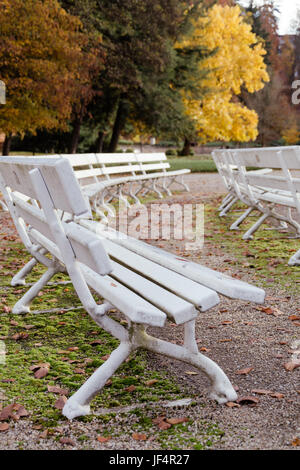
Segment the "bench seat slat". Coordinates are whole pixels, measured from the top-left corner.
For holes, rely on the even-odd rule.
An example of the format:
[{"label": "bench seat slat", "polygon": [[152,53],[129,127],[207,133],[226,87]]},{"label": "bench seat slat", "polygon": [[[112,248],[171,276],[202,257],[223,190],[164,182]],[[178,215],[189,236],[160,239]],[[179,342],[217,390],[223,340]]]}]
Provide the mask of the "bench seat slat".
[{"label": "bench seat slat", "polygon": [[107,239],[103,239],[103,244],[112,259],[123,264],[139,273],[140,275],[145,276],[153,281],[189,302],[194,304],[198,308],[204,311],[218,304],[219,300],[218,296],[215,291],[207,288],[193,281],[146,258],[134,252]]},{"label": "bench seat slat", "polygon": [[185,259],[137,239],[125,235],[121,237],[117,235],[115,231],[111,229],[107,230],[105,226],[94,221],[82,220],[79,223],[104,237],[114,240],[114,242],[162,266],[174,271],[183,276],[188,278],[221,294],[233,298],[260,303],[264,303],[265,292],[261,289],[244,282]]},{"label": "bench seat slat", "polygon": [[166,313],[171,320],[177,324],[181,324],[194,319],[197,317],[198,313],[193,304],[188,302],[142,276],[120,264],[114,261],[112,262],[114,271],[109,275],[123,284],[143,297]]}]

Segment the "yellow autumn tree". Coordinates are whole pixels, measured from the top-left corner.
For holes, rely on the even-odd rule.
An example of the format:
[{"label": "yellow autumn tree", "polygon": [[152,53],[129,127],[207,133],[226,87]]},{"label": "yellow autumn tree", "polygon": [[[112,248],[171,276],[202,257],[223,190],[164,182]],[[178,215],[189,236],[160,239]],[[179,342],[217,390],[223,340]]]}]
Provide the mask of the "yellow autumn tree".
[{"label": "yellow autumn tree", "polygon": [[298,143],[300,139],[300,134],[297,123],[296,122],[292,122],[290,127],[286,128],[282,133],[282,137],[286,145],[293,145],[298,144]]},{"label": "yellow autumn tree", "polygon": [[[215,51],[199,63],[199,88],[210,90],[200,99],[195,99],[192,93],[182,92],[187,115],[194,121],[200,141],[203,143],[216,140],[227,141],[246,141],[255,140],[257,133],[258,117],[256,112],[248,108],[241,103],[238,97],[243,88],[252,93],[260,90],[269,79],[264,59],[266,53],[257,37],[251,30],[251,26],[245,22],[239,6],[231,7],[227,6],[215,5],[208,11],[207,16],[198,18],[195,24],[193,35],[182,40],[179,47],[201,46],[209,51]],[[200,72],[205,69],[209,72],[204,78]]]}]

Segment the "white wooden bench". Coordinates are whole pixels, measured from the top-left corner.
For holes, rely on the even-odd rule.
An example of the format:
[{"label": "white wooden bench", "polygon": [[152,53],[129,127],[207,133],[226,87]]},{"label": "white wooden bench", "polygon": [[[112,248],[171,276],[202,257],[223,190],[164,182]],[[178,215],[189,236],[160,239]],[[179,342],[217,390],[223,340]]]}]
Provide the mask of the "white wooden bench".
[{"label": "white wooden bench", "polygon": [[170,188],[172,184],[176,183],[188,191],[189,189],[187,185],[183,180],[183,175],[190,173],[189,169],[176,170],[170,171],[170,165],[164,153],[135,153],[131,153],[97,154],[66,154],[60,156],[69,160],[81,185],[83,193],[89,198],[96,213],[100,216],[102,220],[107,220],[104,211],[113,216],[114,212],[108,204],[114,199],[120,200],[128,206],[130,205],[126,196],[131,197],[138,204],[140,203],[138,195],[143,193],[145,195],[150,191],[155,193],[159,198],[163,197],[162,193],[172,194]]},{"label": "white wooden bench", "polygon": [[[97,324],[117,338],[121,343],[101,367],[70,397],[63,409],[63,414],[70,419],[90,413],[90,402],[116,370],[128,357],[132,351],[142,348],[184,361],[198,368],[208,376],[211,382],[210,397],[220,403],[236,400],[237,395],[225,373],[214,361],[199,353],[195,335],[195,321],[199,311],[205,311],[217,305],[220,300],[218,293],[234,298],[263,303],[265,292],[261,289],[184,259],[114,231],[103,224],[92,220],[90,207],[84,198],[69,162],[65,159],[52,157],[0,157],[0,187],[22,241],[33,258],[21,271],[20,283],[33,267],[34,263],[39,262],[48,269],[14,306],[13,313],[19,314],[28,312],[31,302],[50,279],[58,272],[67,272],[83,306]],[[174,323],[184,325],[184,345],[180,346],[150,335],[146,331],[146,327],[164,327],[168,317]],[[124,314],[128,322],[128,329],[108,316],[112,306]],[[99,305],[94,300],[91,288],[103,298],[103,303]]]},{"label": "white wooden bench", "polygon": [[[300,216],[300,147],[296,146],[289,147],[278,147],[251,149],[242,149],[215,151],[215,157],[222,161],[222,170],[226,175],[230,183],[231,190],[237,200],[244,202],[249,207],[231,226],[231,230],[238,229],[242,222],[255,210],[260,212],[261,216],[243,236],[245,240],[252,238],[256,230],[269,218],[276,218],[281,224],[289,224],[300,237],[300,223],[293,215],[292,211]],[[290,265],[300,264],[300,250],[296,255],[292,256],[289,261]],[[258,171],[247,171],[247,167],[256,167]],[[280,205],[281,210],[277,211]]]}]

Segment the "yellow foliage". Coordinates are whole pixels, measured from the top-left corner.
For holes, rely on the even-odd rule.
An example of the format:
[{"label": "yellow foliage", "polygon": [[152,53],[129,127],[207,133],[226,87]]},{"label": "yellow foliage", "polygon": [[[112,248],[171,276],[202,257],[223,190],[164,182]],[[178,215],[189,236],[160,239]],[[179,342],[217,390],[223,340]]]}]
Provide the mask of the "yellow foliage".
[{"label": "yellow foliage", "polygon": [[293,145],[298,143],[300,139],[300,133],[297,124],[293,124],[292,126],[284,130],[282,134],[282,137],[287,145]]},{"label": "yellow foliage", "polygon": [[208,11],[207,17],[200,17],[195,24],[194,36],[185,39],[179,46],[183,47],[200,45],[215,53],[199,63],[199,71],[205,69],[210,71],[205,79],[199,77],[199,87],[212,90],[200,101],[185,93],[183,97],[187,114],[196,122],[196,126],[201,141],[205,142],[215,140],[234,141],[245,141],[254,140],[257,136],[258,117],[255,111],[249,109],[241,104],[236,97],[241,93],[242,87],[252,93],[261,89],[269,78],[264,61],[265,51],[255,34],[251,30],[250,25],[244,22],[239,6],[234,7],[215,5]]}]

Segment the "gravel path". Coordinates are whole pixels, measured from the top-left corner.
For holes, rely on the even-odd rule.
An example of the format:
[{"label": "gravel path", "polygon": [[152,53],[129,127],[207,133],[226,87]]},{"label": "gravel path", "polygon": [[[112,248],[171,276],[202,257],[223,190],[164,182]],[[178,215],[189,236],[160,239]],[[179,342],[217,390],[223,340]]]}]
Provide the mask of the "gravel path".
[{"label": "gravel path", "polygon": [[[300,393],[299,368],[290,371],[284,366],[299,354],[300,345],[299,336],[299,326],[288,318],[300,313],[300,296],[292,296],[274,285],[267,292],[266,305],[272,313],[268,314],[255,304],[222,298],[218,306],[199,315],[197,323],[197,335],[200,350],[216,361],[225,371],[232,381],[238,392],[240,402],[228,406],[218,405],[207,397],[208,380],[202,374],[186,375],[187,367],[181,363],[149,353],[148,358],[150,367],[160,370],[167,370],[169,376],[175,378],[183,387],[198,392],[198,397],[195,406],[189,406],[179,409],[177,414],[189,417],[193,423],[191,430],[201,427],[202,423],[216,423],[223,433],[223,437],[212,443],[211,449],[234,450],[299,450],[300,440],[299,401]],[[33,428],[30,419],[19,420],[8,432],[0,433],[0,449],[19,449],[21,441],[23,449],[119,449],[141,450],[161,448],[154,435],[143,442],[132,438],[134,418],[130,413],[117,414],[114,424],[114,431],[119,431],[119,436],[104,443],[97,441],[96,437],[102,431],[97,418],[88,423],[78,421],[70,422],[62,420],[59,426],[59,432],[69,438],[69,444],[63,443],[51,436],[41,439],[39,430]],[[201,201],[210,200],[212,196],[224,194],[224,187],[221,180],[217,174],[191,174],[186,179],[190,186],[189,200]],[[215,269],[222,269],[225,259],[234,257],[227,254],[219,247],[206,246],[201,255],[201,263]],[[182,328],[170,324],[162,331],[153,331],[163,338],[180,343],[183,339]],[[235,265],[232,269],[232,274],[238,275],[241,279],[254,283],[252,276],[245,267]],[[14,232],[9,227],[8,217],[2,212],[2,232],[6,229],[8,236]],[[162,403],[153,405],[153,414],[166,413]],[[89,436],[88,444],[78,440],[78,434]],[[176,201],[186,197],[180,194],[168,199]],[[163,244],[164,248],[174,249],[174,245]],[[189,372],[194,370],[188,366]]]}]

